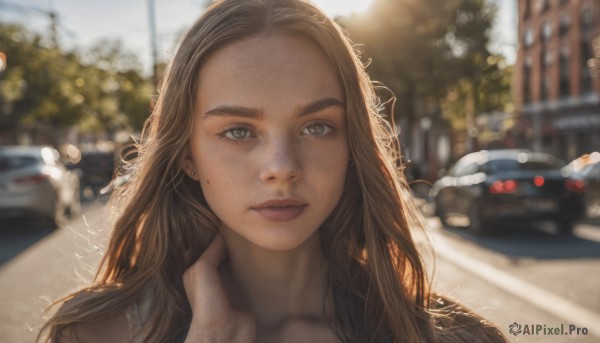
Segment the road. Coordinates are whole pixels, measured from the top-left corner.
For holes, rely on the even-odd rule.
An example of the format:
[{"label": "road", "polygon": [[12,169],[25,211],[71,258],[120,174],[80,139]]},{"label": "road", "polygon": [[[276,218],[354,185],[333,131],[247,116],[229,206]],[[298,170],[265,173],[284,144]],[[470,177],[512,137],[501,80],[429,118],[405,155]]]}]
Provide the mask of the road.
[{"label": "road", "polygon": [[[473,236],[465,230],[443,228],[436,217],[427,218],[428,236],[435,254],[427,258],[427,263],[431,269],[435,260],[434,289],[457,299],[497,325],[514,342],[573,342],[588,343],[600,341],[600,226],[579,224],[571,237],[558,237],[540,230],[525,231],[507,227],[502,234],[486,237]],[[107,239],[106,220],[108,214],[100,202],[85,205],[83,215],[59,229],[40,228],[38,224],[17,222],[0,223],[0,328],[0,342],[33,342],[36,334],[43,322],[43,310],[51,301],[85,284],[91,280]],[[548,330],[560,327],[568,332],[570,324],[580,328],[579,335],[543,335],[544,324]],[[521,325],[521,335],[509,335],[509,325]],[[532,327],[535,331],[536,324],[542,330],[539,335],[523,335]]]},{"label": "road", "polygon": [[[577,225],[573,236],[563,237],[539,230],[525,231],[521,228],[507,228],[495,235],[484,237],[475,236],[462,229],[443,228],[436,217],[428,219],[429,237],[436,250],[436,280],[434,288],[459,300],[492,321],[514,342],[599,342],[600,336],[600,227],[583,224]],[[565,331],[571,325],[587,329],[587,334],[557,336],[553,335],[511,335],[508,330],[512,323],[522,325],[539,325],[543,332],[544,325],[549,329],[563,326]]]}]

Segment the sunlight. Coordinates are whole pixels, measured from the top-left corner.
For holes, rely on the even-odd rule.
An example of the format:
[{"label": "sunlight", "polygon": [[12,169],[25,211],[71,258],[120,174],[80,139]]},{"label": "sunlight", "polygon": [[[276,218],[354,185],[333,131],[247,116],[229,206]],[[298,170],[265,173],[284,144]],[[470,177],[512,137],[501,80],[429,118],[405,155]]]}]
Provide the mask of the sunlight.
[{"label": "sunlight", "polygon": [[349,15],[353,13],[360,13],[366,11],[374,0],[312,0],[331,17],[341,16],[345,16]]}]

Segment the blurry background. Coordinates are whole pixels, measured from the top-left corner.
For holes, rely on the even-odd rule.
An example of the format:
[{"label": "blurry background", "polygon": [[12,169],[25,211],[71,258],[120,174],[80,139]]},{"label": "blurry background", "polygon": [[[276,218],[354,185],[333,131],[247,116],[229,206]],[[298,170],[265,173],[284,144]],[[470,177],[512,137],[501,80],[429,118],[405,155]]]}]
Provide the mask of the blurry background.
[{"label": "blurry background", "polygon": [[[600,1],[590,0],[321,0],[315,2],[346,29],[368,66],[370,77],[390,88],[379,90],[383,102],[396,97],[393,115],[387,118],[394,123],[403,148],[403,163],[415,202],[427,217],[428,233],[437,252],[436,289],[459,299],[496,323],[513,341],[534,342],[594,342],[600,339],[600,58]],[[129,181],[127,174],[114,177],[121,151],[140,131],[151,110],[151,101],[166,65],[184,31],[207,6],[207,0],[134,0],[130,1],[0,0],[0,304],[0,341],[30,342],[43,320],[40,312],[50,301],[89,281],[107,237],[104,202],[113,188]],[[579,327],[579,335],[556,337],[509,332],[510,324]],[[392,102],[384,103],[390,114]],[[499,149],[511,151],[487,153]]]},{"label": "blurry background", "polygon": [[[94,143],[101,139],[123,144],[131,132],[139,130],[149,112],[149,101],[166,63],[173,54],[179,38],[207,4],[207,0],[199,0],[106,2],[36,0],[1,1],[0,6],[0,41],[7,60],[2,76],[0,131],[0,144],[31,144]],[[516,36],[517,24],[516,1],[442,1],[426,1],[323,0],[316,2],[347,29],[352,38],[364,52],[364,59],[373,61],[369,70],[373,79],[385,83],[398,98],[395,120],[403,131],[401,136],[407,158],[418,162],[420,169],[431,179],[435,177],[434,169],[445,166],[450,160],[476,148],[473,141],[479,134],[486,144],[499,132],[477,132],[476,114],[493,122],[502,136],[513,123],[514,106],[510,90],[512,68],[517,56]],[[444,133],[435,139],[429,136]],[[438,154],[438,145],[444,146]]]}]

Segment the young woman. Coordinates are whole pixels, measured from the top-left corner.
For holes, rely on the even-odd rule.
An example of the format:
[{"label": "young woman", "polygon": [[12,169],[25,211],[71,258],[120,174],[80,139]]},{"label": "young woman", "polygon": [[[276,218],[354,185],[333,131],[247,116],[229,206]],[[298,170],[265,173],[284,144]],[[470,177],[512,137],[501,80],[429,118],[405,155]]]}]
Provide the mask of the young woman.
[{"label": "young woman", "polygon": [[310,3],[302,0],[224,0],[215,2],[187,33],[167,71],[155,110],[148,122],[131,183],[112,198],[120,212],[100,270],[93,285],[67,297],[43,330],[51,342],[500,342],[506,341],[498,330],[464,308],[430,292],[421,256],[413,241],[412,230],[419,229],[418,214],[410,208],[404,176],[396,169],[397,145],[381,113],[371,83],[351,45],[338,26]]}]

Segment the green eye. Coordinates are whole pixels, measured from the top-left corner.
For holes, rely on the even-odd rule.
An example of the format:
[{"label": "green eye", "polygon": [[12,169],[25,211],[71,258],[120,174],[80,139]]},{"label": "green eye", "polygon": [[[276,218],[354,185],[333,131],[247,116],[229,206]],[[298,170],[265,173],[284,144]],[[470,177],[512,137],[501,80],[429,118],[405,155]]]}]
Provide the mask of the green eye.
[{"label": "green eye", "polygon": [[305,128],[302,132],[304,134],[318,136],[322,136],[330,132],[332,128],[328,125],[324,123],[318,122],[319,123],[315,123],[311,124]]},{"label": "green eye", "polygon": [[246,139],[251,137],[251,133],[248,129],[240,127],[235,127],[237,128],[232,128],[225,131],[221,134],[225,137],[232,140],[241,140]]}]

